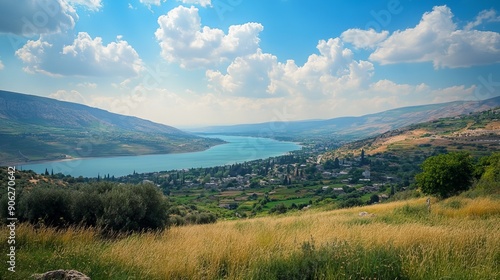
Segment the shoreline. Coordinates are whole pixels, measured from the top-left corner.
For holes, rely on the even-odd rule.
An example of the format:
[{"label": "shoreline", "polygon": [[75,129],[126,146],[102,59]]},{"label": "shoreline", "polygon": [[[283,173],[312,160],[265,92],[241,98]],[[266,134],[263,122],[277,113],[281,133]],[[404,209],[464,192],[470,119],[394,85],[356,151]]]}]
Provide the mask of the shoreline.
[{"label": "shoreline", "polygon": [[[257,137],[236,136],[234,140],[231,139],[233,136],[227,136],[229,139],[224,138],[226,143],[218,144],[202,150],[184,153],[175,153],[161,154],[155,153],[138,155],[116,156],[94,157],[82,157],[65,159],[61,159],[49,161],[26,162],[16,165],[19,169],[26,170],[33,170],[37,173],[43,173],[45,169],[51,171],[50,165],[52,165],[54,173],[62,173],[78,177],[77,173],[85,177],[96,177],[93,173],[87,171],[93,169],[86,161],[79,162],[79,160],[106,159],[110,159],[122,167],[120,157],[127,157],[122,161],[127,162],[135,160],[129,158],[148,156],[173,156],[184,161],[185,156],[178,158],[173,155],[187,155],[187,158],[193,158],[198,156],[190,156],[190,154],[200,153],[204,153],[214,148],[233,143],[242,147],[247,148],[240,151],[244,153],[243,161],[249,161],[290,154],[292,151],[301,150],[304,146],[294,142],[276,140],[271,138],[260,138],[263,140],[293,145],[292,148],[279,154],[271,155],[255,158],[251,154],[252,149],[262,150],[262,143],[258,141],[253,146],[252,144]],[[238,158],[230,159],[227,162],[211,163],[206,162],[214,160],[205,156],[201,156],[196,162],[196,167],[205,167],[222,166],[239,162],[243,160]],[[168,170],[191,168],[189,167],[181,167],[177,168],[176,160],[168,160],[160,164],[165,166],[161,169],[155,168],[148,170],[139,167],[134,169],[139,173],[144,173]],[[75,169],[83,163],[86,167],[82,171],[74,172]],[[110,171],[108,173],[118,176],[125,176],[119,174],[122,172],[110,172],[113,168],[109,166]],[[157,165],[158,160],[152,158],[150,161]],[[221,160],[216,157],[215,161]],[[246,141],[250,141],[250,143],[245,144]],[[63,171],[67,169],[72,172]],[[249,156],[253,158],[251,158],[244,159]],[[132,169],[127,174],[132,173]],[[235,148],[231,146],[230,150]],[[108,170],[108,167],[103,168]],[[224,135],[220,135],[222,138]]]},{"label": "shoreline", "polygon": [[200,152],[205,151],[214,147],[225,144],[230,143],[224,141],[224,143],[216,144],[209,147],[205,149],[196,150],[184,152],[159,153],[155,153],[133,154],[124,154],[110,155],[100,156],[78,157],[74,157],[67,155],[71,158],[53,159],[47,159],[35,160],[27,162],[13,162],[1,163],[0,166],[18,166],[38,164],[42,164],[47,163],[45,164],[53,163],[70,161],[90,159],[109,158],[127,157],[134,156],[158,155],[177,154],[183,154]]}]

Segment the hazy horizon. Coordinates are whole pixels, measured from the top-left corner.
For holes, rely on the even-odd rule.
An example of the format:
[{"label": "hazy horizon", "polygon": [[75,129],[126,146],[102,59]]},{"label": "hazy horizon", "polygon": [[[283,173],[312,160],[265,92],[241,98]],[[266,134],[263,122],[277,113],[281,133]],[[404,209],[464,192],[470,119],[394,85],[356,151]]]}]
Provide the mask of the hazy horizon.
[{"label": "hazy horizon", "polygon": [[394,0],[348,3],[341,1],[274,0],[263,3],[245,0],[137,0],[126,2],[102,0],[58,0],[42,1],[27,0],[0,3],[0,83],[5,90],[70,101],[185,129],[209,126],[321,119],[364,115],[402,107],[467,100],[483,100],[500,95],[500,78],[498,67],[500,60],[500,4],[496,1],[426,1]]}]

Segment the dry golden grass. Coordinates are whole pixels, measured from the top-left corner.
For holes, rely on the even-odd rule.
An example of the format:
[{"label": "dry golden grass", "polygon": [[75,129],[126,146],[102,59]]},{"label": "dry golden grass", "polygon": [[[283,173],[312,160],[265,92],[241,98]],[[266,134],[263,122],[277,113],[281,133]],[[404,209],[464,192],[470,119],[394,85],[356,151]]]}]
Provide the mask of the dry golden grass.
[{"label": "dry golden grass", "polygon": [[[102,239],[96,230],[70,228],[60,231],[46,228],[36,229],[31,226],[20,225],[16,230],[20,271],[11,279],[27,279],[31,274],[59,268],[80,270],[98,279],[251,279],[262,265],[277,260],[285,260],[301,251],[301,246],[306,242],[313,243],[316,248],[344,242],[349,245],[334,248],[332,252],[345,256],[353,256],[352,262],[363,262],[376,267],[381,260],[376,257],[363,257],[356,253],[361,247],[365,252],[384,251],[400,261],[398,265],[407,279],[499,279],[500,275],[500,203],[496,199],[455,197],[442,201],[432,200],[432,212],[428,213],[425,198],[333,211],[310,210],[277,217],[267,217],[244,220],[219,222],[215,224],[175,227],[161,232],[137,234],[110,239]],[[0,278],[13,276],[0,271]],[[357,215],[363,211],[374,215],[362,216]],[[339,274],[332,279],[344,279]],[[0,233],[5,236],[6,230],[2,229]]]},{"label": "dry golden grass", "polygon": [[[163,278],[216,279],[224,266],[229,279],[242,279],[254,267],[260,263],[276,258],[283,258],[299,250],[301,244],[313,240],[316,245],[320,246],[336,240],[343,240],[369,248],[376,246],[394,246],[402,249],[405,254],[404,270],[416,278],[428,275],[427,268],[442,262],[442,266],[473,262],[473,258],[489,259],[498,258],[500,243],[500,210],[498,201],[486,199],[471,200],[455,198],[461,202],[461,207],[451,207],[444,202],[434,205],[431,214],[426,214],[425,199],[421,199],[342,210],[323,212],[308,212],[282,217],[269,217],[240,221],[230,221],[213,224],[178,227],[159,233],[138,235],[113,242],[102,256],[126,264],[132,264]],[[411,216],[412,209],[423,215],[413,221],[407,220],[405,216]],[[373,213],[376,217],[361,217],[357,215],[362,211]],[[491,267],[482,267],[492,273],[498,275],[498,271]],[[398,209],[410,209],[405,213],[401,214]],[[456,261],[450,263],[449,259],[448,254]]]}]

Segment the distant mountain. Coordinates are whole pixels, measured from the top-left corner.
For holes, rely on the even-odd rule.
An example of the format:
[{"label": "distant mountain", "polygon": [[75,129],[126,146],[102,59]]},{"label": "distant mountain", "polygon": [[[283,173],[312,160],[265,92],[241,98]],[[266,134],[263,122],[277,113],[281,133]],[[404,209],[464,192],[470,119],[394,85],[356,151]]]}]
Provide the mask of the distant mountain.
[{"label": "distant mountain", "polygon": [[254,136],[261,135],[271,136],[277,138],[288,138],[301,139],[331,137],[346,141],[360,139],[376,135],[394,129],[417,123],[424,122],[446,117],[452,117],[473,112],[477,112],[500,106],[500,97],[490,99],[481,101],[461,101],[445,103],[398,108],[378,113],[355,117],[342,117],[324,120],[295,121],[285,122],[269,122],[265,123],[225,126],[216,126],[201,128],[193,131],[200,133],[215,134],[223,134],[246,135]]},{"label": "distant mountain", "polygon": [[72,157],[92,157],[145,154],[186,152],[202,150],[217,144],[224,142],[216,139],[202,138],[169,126],[138,118],[111,113],[107,111],[79,104],[36,96],[4,91],[0,91],[0,164],[38,160],[51,160]]}]

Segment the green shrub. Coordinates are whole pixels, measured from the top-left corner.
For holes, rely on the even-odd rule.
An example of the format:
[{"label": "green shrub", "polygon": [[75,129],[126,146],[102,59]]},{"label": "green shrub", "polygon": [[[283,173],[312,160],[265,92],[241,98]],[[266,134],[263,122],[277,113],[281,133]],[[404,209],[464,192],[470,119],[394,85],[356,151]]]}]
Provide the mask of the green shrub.
[{"label": "green shrub", "polygon": [[442,198],[445,198],[459,193],[468,189],[472,183],[474,168],[472,161],[472,159],[468,153],[460,152],[454,152],[456,153],[442,154],[431,157],[425,160],[422,165],[422,173],[416,175],[415,179],[417,184],[425,194],[436,195]]},{"label": "green shrub", "polygon": [[35,188],[29,191],[24,191],[19,201],[19,219],[22,221],[27,221],[33,224],[43,224],[43,225],[59,227],[68,225],[73,222],[71,215],[71,194],[67,191],[62,189],[42,188]]}]

